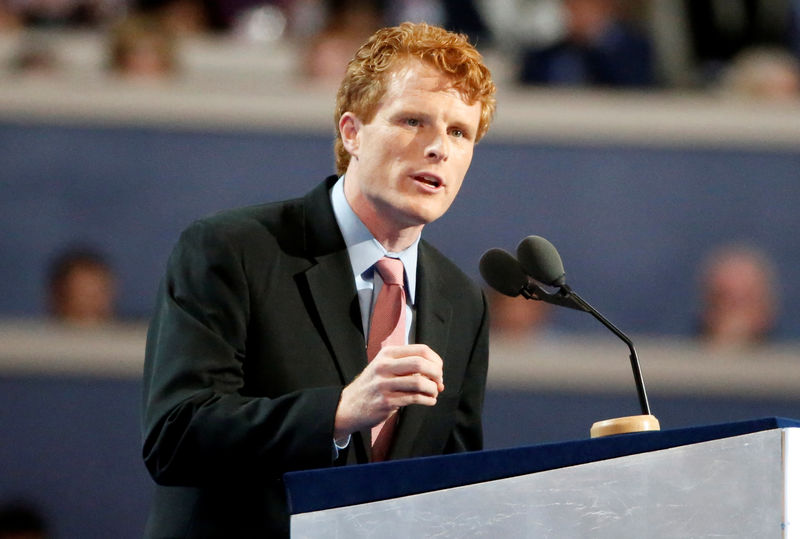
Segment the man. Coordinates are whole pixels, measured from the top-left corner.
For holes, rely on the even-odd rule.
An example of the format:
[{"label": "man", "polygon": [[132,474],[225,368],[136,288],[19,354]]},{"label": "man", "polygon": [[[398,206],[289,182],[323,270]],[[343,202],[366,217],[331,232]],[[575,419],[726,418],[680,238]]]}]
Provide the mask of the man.
[{"label": "man", "polygon": [[115,319],[116,287],[116,280],[111,267],[101,254],[90,249],[70,248],[60,253],[50,265],[48,280],[48,308],[54,320],[78,327],[93,327],[111,322]]},{"label": "man", "polygon": [[768,343],[777,321],[778,307],[775,293],[777,274],[768,257],[755,247],[745,244],[731,244],[717,248],[708,255],[701,265],[700,276],[701,307],[700,312],[700,339],[712,348],[722,351],[727,350],[745,349]]},{"label": "man", "polygon": [[[158,486],[148,528],[149,536],[272,536],[288,534],[288,518],[281,476],[285,471],[481,449],[481,413],[487,365],[487,308],[479,288],[443,256],[419,238],[423,227],[443,214],[455,198],[471,160],[474,145],[487,130],[494,108],[494,85],[479,55],[464,38],[427,25],[406,24],[378,31],[361,48],[350,63],[337,97],[337,176],[333,176],[301,199],[225,212],[193,224],[182,235],[170,259],[149,333],[144,378],[144,459]],[[366,354],[381,290],[397,286],[375,269],[384,258],[402,262],[400,284],[404,286],[401,339]]]}]

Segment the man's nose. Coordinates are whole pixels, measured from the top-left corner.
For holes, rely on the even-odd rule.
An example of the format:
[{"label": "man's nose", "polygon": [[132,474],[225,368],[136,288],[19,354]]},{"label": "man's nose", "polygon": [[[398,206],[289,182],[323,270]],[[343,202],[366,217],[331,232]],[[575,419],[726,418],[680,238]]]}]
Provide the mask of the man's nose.
[{"label": "man's nose", "polygon": [[426,158],[436,161],[443,161],[447,159],[449,151],[449,143],[446,132],[441,131],[437,131],[432,137],[426,147],[425,152]]}]

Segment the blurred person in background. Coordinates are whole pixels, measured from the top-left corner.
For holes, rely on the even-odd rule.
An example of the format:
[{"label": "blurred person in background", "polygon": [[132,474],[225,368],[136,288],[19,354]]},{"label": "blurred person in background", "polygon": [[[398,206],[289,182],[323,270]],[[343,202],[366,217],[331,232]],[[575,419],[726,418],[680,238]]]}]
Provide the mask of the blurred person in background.
[{"label": "blurred person in background", "polygon": [[[296,17],[302,18],[308,16],[312,17],[316,26],[322,18],[326,0],[195,0],[202,3],[209,17],[211,31],[239,32],[238,27],[254,16],[261,19],[260,24],[272,25],[270,32],[285,38],[284,31],[287,25],[292,26]],[[162,2],[166,0],[142,0],[148,2]]]},{"label": "blurred person in background", "polygon": [[37,36],[28,36],[23,38],[11,58],[9,66],[11,74],[29,77],[49,77],[62,71],[62,65],[61,60],[54,46]]},{"label": "blurred person in background", "polygon": [[128,8],[128,0],[1,0],[8,10],[16,15],[26,27],[45,28],[100,28],[124,15]]},{"label": "blurred person in background", "polygon": [[542,301],[528,300],[521,296],[513,297],[502,294],[491,288],[486,288],[485,292],[489,306],[490,316],[490,329],[492,338],[497,337],[514,340],[535,337],[545,328],[551,315],[552,306]]},{"label": "blurred person in background", "polygon": [[715,250],[703,261],[700,270],[700,288],[701,298],[699,320],[699,336],[702,341],[715,348],[724,349],[746,348],[767,342],[776,324],[778,307],[776,294],[777,276],[770,260],[760,251],[747,245],[728,245]]},{"label": "blurred person in background", "polygon": [[479,49],[490,42],[491,34],[474,0],[325,0],[325,22],[320,31],[313,36],[304,58],[304,72],[308,79],[338,84],[348,62],[357,48],[374,31],[382,25],[395,25],[404,22],[422,22],[443,27],[449,31],[465,34]]},{"label": "blurred person in background", "polygon": [[338,84],[345,72],[348,63],[361,44],[377,29],[381,26],[382,16],[379,4],[376,0],[327,0],[326,22],[323,28],[312,38],[304,56],[303,65],[304,75],[310,80],[330,84]]},{"label": "blurred person in background", "polygon": [[158,20],[165,32],[178,38],[193,36],[200,36],[227,31],[229,27],[223,16],[220,3],[214,0],[138,0],[135,5],[134,12]]},{"label": "blurred person in background", "polygon": [[475,45],[480,49],[490,43],[493,37],[484,15],[485,9],[492,9],[491,3],[482,6],[474,0],[384,0],[384,19],[387,24],[398,24],[405,21],[414,22],[424,22],[444,27],[450,31],[466,34]]},{"label": "blurred person in background", "polygon": [[751,98],[757,100],[777,102],[790,102],[800,100],[800,61],[786,49],[759,47],[745,50],[737,56],[725,70],[720,87],[724,94],[739,97]]},{"label": "blurred person in background", "polygon": [[633,12],[623,9],[634,4],[620,0],[562,0],[560,18],[560,33],[554,35],[550,42],[535,44],[524,48],[520,62],[519,79],[522,84],[582,87],[607,87],[640,88],[652,86],[656,83],[654,49],[650,37],[636,23]]},{"label": "blurred person in background", "polygon": [[169,31],[160,18],[150,15],[141,14],[128,17],[118,23],[112,30],[109,37],[109,66],[112,73],[126,80],[147,81],[160,81],[172,78],[178,74],[178,45],[175,35]]},{"label": "blurred person in background", "polygon": [[0,33],[5,34],[16,32],[23,27],[23,23],[22,19],[17,11],[11,8],[9,4],[4,0],[0,2]]},{"label": "blurred person in background", "polygon": [[53,261],[49,269],[48,282],[48,296],[49,312],[54,320],[77,326],[95,326],[114,321],[117,294],[115,277],[109,264],[99,252],[84,248],[69,248],[58,255]]},{"label": "blurred person in background", "polygon": [[683,4],[686,11],[692,55],[700,86],[713,86],[719,82],[729,64],[739,55],[749,49],[762,47],[783,49],[796,57],[800,56],[800,4],[795,0],[684,0]]},{"label": "blurred person in background", "polygon": [[44,518],[36,507],[31,503],[24,501],[11,501],[0,505],[0,539],[45,539],[47,536],[47,527]]}]

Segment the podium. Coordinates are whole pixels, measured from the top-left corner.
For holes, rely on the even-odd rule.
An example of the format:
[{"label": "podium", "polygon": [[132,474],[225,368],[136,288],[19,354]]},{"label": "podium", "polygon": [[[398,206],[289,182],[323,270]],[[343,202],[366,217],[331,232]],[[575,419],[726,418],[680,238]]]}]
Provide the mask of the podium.
[{"label": "podium", "polygon": [[782,418],[766,418],[757,420],[515,448],[289,473],[285,475],[293,538],[344,537],[408,538],[413,537],[589,537],[593,538],[696,537],[800,538],[800,421]]}]

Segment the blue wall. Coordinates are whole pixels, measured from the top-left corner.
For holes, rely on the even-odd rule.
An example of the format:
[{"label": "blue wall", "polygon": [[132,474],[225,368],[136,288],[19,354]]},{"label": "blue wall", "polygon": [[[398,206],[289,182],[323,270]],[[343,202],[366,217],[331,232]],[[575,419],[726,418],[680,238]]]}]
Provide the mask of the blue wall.
[{"label": "blue wall", "polygon": [[[695,268],[704,254],[718,244],[736,240],[753,241],[777,261],[784,309],[778,336],[800,338],[800,283],[796,269],[800,261],[799,206],[800,202],[800,152],[700,147],[658,147],[611,144],[552,143],[533,140],[514,143],[492,142],[491,135],[478,148],[462,192],[447,217],[427,228],[425,235],[477,279],[477,263],[482,252],[495,245],[513,250],[520,238],[533,233],[545,236],[560,248],[572,286],[622,328],[632,332],[689,334],[694,326]],[[61,247],[74,241],[89,242],[107,251],[121,278],[123,315],[135,317],[147,316],[168,253],[180,230],[197,217],[223,208],[301,195],[332,171],[331,138],[325,134],[283,133],[118,127],[90,127],[0,123],[0,296],[0,315],[33,316],[43,313],[43,272],[49,258]],[[590,317],[559,311],[555,324],[566,330],[603,330]]]},{"label": "blue wall", "polygon": [[[427,229],[425,235],[477,279],[477,260],[488,247],[512,248],[529,233],[546,236],[559,247],[572,285],[619,326],[633,332],[688,334],[694,326],[695,266],[706,251],[719,243],[742,239],[754,241],[775,258],[781,278],[784,314],[779,335],[800,339],[800,239],[797,207],[800,202],[800,151],[552,143],[542,141],[492,142],[491,137],[479,147],[461,195],[447,216]],[[122,281],[122,313],[133,318],[147,316],[168,253],[180,230],[198,216],[229,207],[301,195],[332,171],[331,140],[326,134],[77,126],[0,123],[0,316],[42,315],[44,270],[49,258],[64,245],[77,241],[94,244],[107,251]],[[15,496],[29,497],[41,505],[58,537],[140,537],[152,487],[139,457],[139,381],[96,378],[0,375],[0,502]],[[635,412],[635,397],[628,395],[493,390],[486,397],[486,447],[493,448],[585,437],[592,421]],[[800,417],[800,401],[697,396],[651,395],[664,428],[776,415]],[[558,329],[603,331],[592,318],[567,310],[556,313]]]},{"label": "blue wall", "polygon": [[80,377],[12,376],[0,376],[0,468],[0,504],[20,499],[32,502],[42,513],[54,538],[132,539],[141,537],[149,507],[152,485],[140,457],[139,406],[141,389],[139,381]]}]

